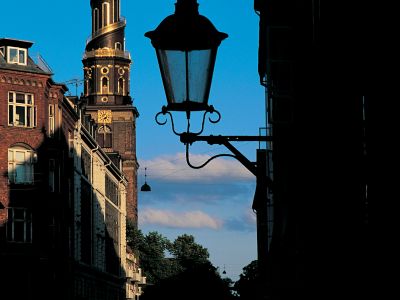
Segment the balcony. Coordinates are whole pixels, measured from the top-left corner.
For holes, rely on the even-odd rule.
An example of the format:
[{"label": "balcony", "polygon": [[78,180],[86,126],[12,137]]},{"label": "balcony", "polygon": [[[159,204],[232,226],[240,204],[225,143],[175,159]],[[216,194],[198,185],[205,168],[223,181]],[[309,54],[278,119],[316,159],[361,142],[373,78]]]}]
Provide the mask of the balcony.
[{"label": "balcony", "polygon": [[103,49],[98,49],[90,51],[85,52],[83,56],[83,59],[91,58],[96,57],[121,57],[127,59],[131,59],[130,54],[128,51],[125,51],[116,49],[106,48],[101,48]]}]

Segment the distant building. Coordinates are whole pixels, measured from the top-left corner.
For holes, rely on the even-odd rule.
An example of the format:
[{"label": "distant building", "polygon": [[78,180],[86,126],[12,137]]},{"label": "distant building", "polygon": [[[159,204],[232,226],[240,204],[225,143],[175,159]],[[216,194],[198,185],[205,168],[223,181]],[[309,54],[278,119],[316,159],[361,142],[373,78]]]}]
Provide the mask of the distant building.
[{"label": "distant building", "polygon": [[130,299],[137,300],[141,296],[143,292],[142,290],[142,286],[146,285],[146,277],[142,275],[142,271],[139,265],[139,261],[137,257],[128,249],[127,253],[126,268],[127,285],[126,286],[126,300]]},{"label": "distant building", "polygon": [[86,103],[85,112],[91,116],[97,125],[96,139],[100,146],[112,157],[120,157],[122,164],[122,170],[128,181],[127,194],[127,212],[129,221],[137,225],[137,170],[139,166],[136,157],[136,119],[139,115],[137,109],[132,104],[132,99],[130,95],[130,74],[132,61],[129,53],[125,48],[125,32],[126,20],[121,17],[120,0],[90,0],[92,15],[92,34],[87,42],[83,59],[84,79],[84,96]]}]

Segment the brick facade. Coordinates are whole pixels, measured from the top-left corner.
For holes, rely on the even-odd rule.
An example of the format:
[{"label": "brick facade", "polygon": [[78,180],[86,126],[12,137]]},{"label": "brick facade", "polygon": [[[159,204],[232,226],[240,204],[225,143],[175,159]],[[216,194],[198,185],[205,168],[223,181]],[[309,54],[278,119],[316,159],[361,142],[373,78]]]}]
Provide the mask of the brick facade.
[{"label": "brick facade", "polygon": [[[84,108],[76,97],[65,98],[66,86],[54,82],[50,74],[40,68],[29,58],[27,65],[10,64],[0,52],[0,150],[0,258],[1,262],[0,283],[6,288],[5,294],[12,296],[12,300],[29,299],[58,299],[62,300],[81,299],[102,299],[106,297],[118,300],[125,299],[126,261],[126,200],[128,183],[121,170],[117,160],[112,160],[104,149],[100,148],[95,139],[95,123],[79,111]],[[21,161],[9,157],[9,148],[14,158],[14,151],[28,155],[21,168]],[[23,46],[32,44],[23,41],[0,39],[0,46],[7,43]],[[20,109],[17,94],[25,97],[24,115]],[[18,176],[27,176],[31,171],[33,180],[20,181]],[[9,119],[10,98],[12,102],[12,124]],[[130,146],[128,154],[122,153],[129,156],[135,151]],[[21,125],[20,119],[27,122]],[[88,154],[84,159],[83,151]]]}]

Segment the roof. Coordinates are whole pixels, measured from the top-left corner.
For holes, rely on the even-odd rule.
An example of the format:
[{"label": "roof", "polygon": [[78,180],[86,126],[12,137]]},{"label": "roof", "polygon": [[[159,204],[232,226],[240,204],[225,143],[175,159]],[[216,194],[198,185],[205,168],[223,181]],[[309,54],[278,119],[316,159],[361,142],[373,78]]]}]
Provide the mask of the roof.
[{"label": "roof", "polygon": [[[34,62],[32,58],[28,54],[27,61],[27,65],[12,64],[8,63],[4,57],[0,54],[0,69],[4,69],[31,73],[51,75],[53,74],[49,71],[51,70],[46,70]],[[0,47],[5,46],[17,47],[21,48],[28,49],[33,45],[33,42],[22,40],[7,38],[0,38]]]},{"label": "roof", "polygon": [[17,71],[40,74],[52,75],[52,73],[47,72],[41,69],[33,60],[30,56],[28,56],[27,63],[27,65],[23,65],[13,64],[7,63],[4,57],[0,55],[0,69],[4,69],[16,71]]},{"label": "roof", "polygon": [[0,46],[11,46],[23,48],[29,49],[33,44],[33,42],[28,41],[24,40],[20,40],[8,38],[0,38]]}]

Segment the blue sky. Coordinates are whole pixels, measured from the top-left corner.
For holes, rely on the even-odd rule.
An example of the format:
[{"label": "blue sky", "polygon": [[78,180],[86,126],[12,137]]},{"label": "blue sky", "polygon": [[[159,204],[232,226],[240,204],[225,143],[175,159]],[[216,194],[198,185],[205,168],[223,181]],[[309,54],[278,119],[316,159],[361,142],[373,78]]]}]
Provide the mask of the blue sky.
[{"label": "blue sky", "polygon": [[[137,123],[137,155],[140,165],[138,180],[139,188],[144,182],[144,168],[147,167],[147,181],[153,190],[148,193],[139,193],[139,225],[144,233],[155,230],[172,240],[185,233],[194,235],[197,242],[209,250],[211,262],[222,271],[225,267],[228,277],[237,280],[242,268],[256,258],[256,239],[255,216],[251,209],[255,186],[255,178],[238,161],[231,159],[217,159],[201,170],[193,170],[186,165],[184,154],[185,148],[171,131],[170,123],[164,126],[157,125],[154,116],[165,102],[165,96],[154,51],[149,40],[143,34],[154,29],[167,16],[173,13],[175,0],[122,0],[122,15],[127,18],[126,47],[131,54],[133,62],[131,74],[131,94],[140,114]],[[258,31],[258,18],[253,9],[253,1],[233,0],[198,0],[200,13],[210,19],[219,31],[225,32],[230,36],[220,44],[209,101],[221,114],[223,119],[217,124],[206,123],[205,134],[240,135],[258,135],[260,127],[265,127],[265,100],[264,91],[259,82],[257,71]],[[90,0],[54,1],[46,0],[36,1],[20,0],[17,5],[11,1],[4,1],[1,6],[0,17],[0,37],[16,38],[35,42],[29,53],[34,59],[39,53],[54,71],[54,81],[63,82],[82,77],[82,58],[86,40],[91,32]],[[193,162],[202,162],[212,155],[229,152],[222,146],[210,146],[204,143],[195,143],[191,149]],[[250,159],[254,160],[258,143],[242,142],[236,147]],[[75,94],[75,86],[70,85],[71,94]],[[192,120],[192,126],[199,124]],[[78,86],[78,94],[83,87]],[[185,117],[178,114],[177,119]],[[184,126],[177,129],[184,130]]]}]

